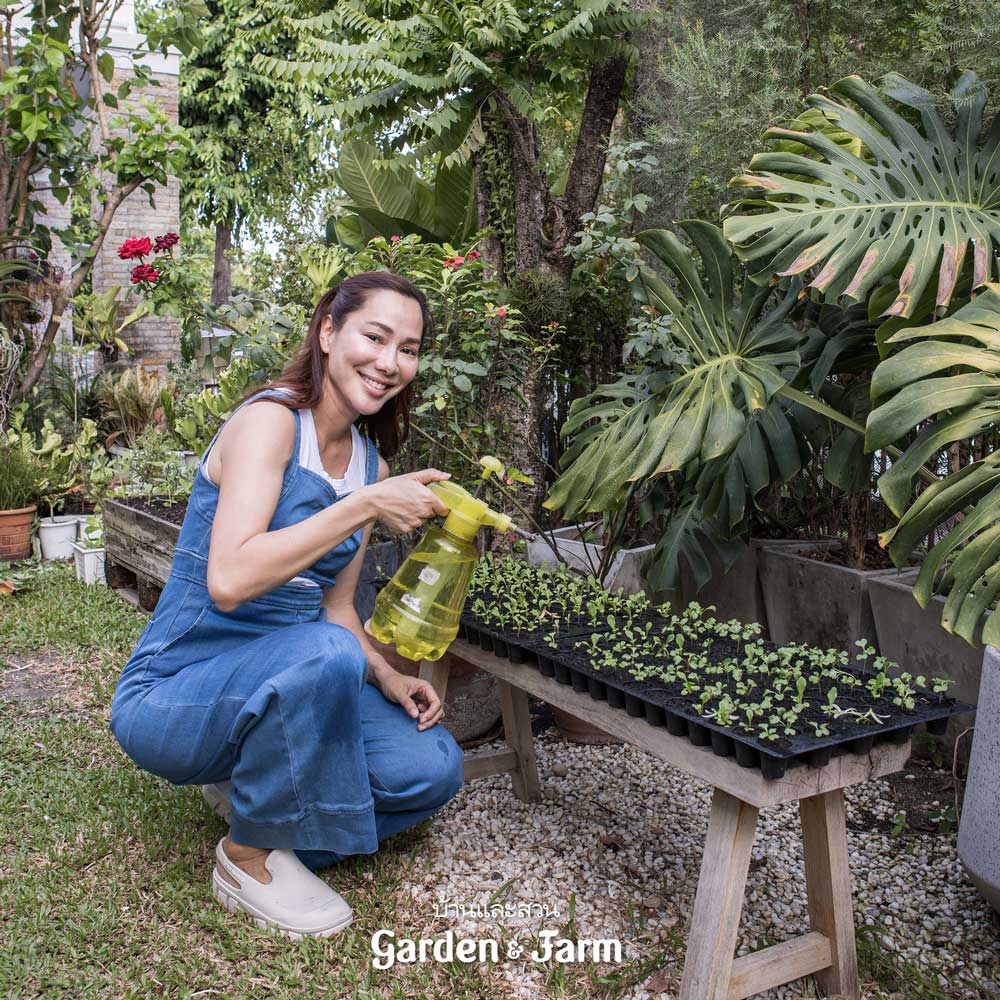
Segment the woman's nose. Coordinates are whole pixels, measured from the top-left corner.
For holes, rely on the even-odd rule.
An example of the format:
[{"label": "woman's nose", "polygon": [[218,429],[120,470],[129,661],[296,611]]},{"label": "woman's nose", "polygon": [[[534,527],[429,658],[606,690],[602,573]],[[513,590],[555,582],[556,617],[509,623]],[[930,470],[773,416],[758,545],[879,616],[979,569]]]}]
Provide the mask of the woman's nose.
[{"label": "woman's nose", "polygon": [[377,369],[387,375],[394,375],[398,366],[395,349],[388,349],[379,353],[374,363]]}]

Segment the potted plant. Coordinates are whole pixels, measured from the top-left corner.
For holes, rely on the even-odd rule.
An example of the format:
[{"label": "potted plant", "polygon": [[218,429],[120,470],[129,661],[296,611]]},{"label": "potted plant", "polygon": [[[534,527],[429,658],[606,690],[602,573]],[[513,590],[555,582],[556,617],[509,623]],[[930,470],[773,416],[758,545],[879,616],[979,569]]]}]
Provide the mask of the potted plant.
[{"label": "potted plant", "polygon": [[79,542],[72,543],[77,580],[89,585],[105,583],[104,565],[105,561],[105,552],[103,526],[99,515],[90,515],[84,525]]},{"label": "potted plant", "polygon": [[0,561],[11,561],[23,559],[30,555],[32,532],[39,496],[39,471],[32,457],[4,442],[0,442]]}]

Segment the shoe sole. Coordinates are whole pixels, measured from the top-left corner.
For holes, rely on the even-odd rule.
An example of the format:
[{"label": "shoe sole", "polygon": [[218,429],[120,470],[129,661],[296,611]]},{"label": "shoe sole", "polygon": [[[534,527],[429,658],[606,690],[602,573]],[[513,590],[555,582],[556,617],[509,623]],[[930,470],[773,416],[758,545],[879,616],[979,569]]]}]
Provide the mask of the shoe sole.
[{"label": "shoe sole", "polygon": [[301,941],[305,936],[327,938],[349,926],[353,921],[353,913],[345,920],[331,927],[315,931],[301,931],[286,927],[265,915],[229,891],[233,887],[220,876],[217,867],[213,870],[212,885],[212,893],[227,910],[234,913],[244,913],[251,917],[256,925],[263,930],[272,929],[295,941]]}]

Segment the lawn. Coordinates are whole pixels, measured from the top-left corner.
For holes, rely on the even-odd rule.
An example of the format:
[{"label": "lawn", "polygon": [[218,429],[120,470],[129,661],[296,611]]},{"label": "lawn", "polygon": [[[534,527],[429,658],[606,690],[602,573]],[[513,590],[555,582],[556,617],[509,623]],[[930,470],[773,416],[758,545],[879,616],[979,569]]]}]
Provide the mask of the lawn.
[{"label": "lawn", "polygon": [[[355,925],[330,940],[290,943],[224,911],[208,892],[213,849],[225,830],[192,787],[177,788],[138,770],[123,754],[107,727],[114,681],[147,617],[104,588],[84,588],[58,565],[35,575],[27,590],[0,600],[0,845],[0,919],[5,947],[0,953],[0,997],[276,997],[618,997],[669,996],[676,990],[706,814],[707,792],[630,747],[576,747],[545,731],[537,743],[546,796],[537,804],[519,803],[502,774],[469,785],[433,820],[388,842],[376,855],[360,857],[323,874],[355,908]],[[954,858],[953,832],[937,825],[892,823],[900,804],[922,817],[918,802],[896,798],[903,781],[869,785],[850,802],[852,847],[857,859],[856,916],[866,998],[922,1000],[991,996],[990,978],[999,976],[1000,951]],[[380,970],[372,967],[371,936],[386,927],[399,938],[431,936],[453,926],[461,936],[533,942],[540,927],[460,922],[434,915],[434,901],[444,893],[457,900],[520,898],[559,903],[560,916],[543,923],[569,937],[619,936],[625,952],[621,964],[521,965],[503,957],[495,965],[429,962]],[[792,832],[778,812],[760,833],[740,950],[762,947],[801,917]],[[934,906],[955,909],[955,942],[936,947],[931,960],[913,961],[904,948],[916,938],[880,872],[911,878],[910,866],[938,866],[940,885],[924,875],[919,908],[940,917]],[[807,982],[781,996],[814,995]],[[641,799],[646,805],[632,811],[621,801]]]}]

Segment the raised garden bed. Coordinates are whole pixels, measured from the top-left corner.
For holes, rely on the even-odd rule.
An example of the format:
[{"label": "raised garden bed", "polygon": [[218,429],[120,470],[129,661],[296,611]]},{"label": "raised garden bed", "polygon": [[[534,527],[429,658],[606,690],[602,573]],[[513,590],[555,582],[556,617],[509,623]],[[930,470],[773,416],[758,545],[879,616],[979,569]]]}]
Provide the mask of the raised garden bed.
[{"label": "raised garden bed", "polygon": [[[945,695],[943,684],[931,691],[923,677],[889,676],[890,664],[878,657],[870,670],[849,662],[848,652],[779,645],[759,639],[759,626],[717,621],[695,604],[679,615],[644,606],[641,599],[602,595],[571,598],[573,586],[589,587],[565,574],[540,572],[536,581],[504,561],[483,560],[463,616],[460,637],[513,662],[536,667],[540,672],[608,704],[723,756],[734,756],[741,766],[759,768],[767,778],[781,778],[789,766],[822,766],[836,753],[868,753],[876,742],[906,743],[916,726],[925,724],[931,732],[943,732],[950,717],[972,708]],[[864,665],[875,651],[867,645],[855,654]],[[486,588],[491,576],[501,584],[492,594]],[[518,591],[521,586],[535,599],[533,603]]]}]

